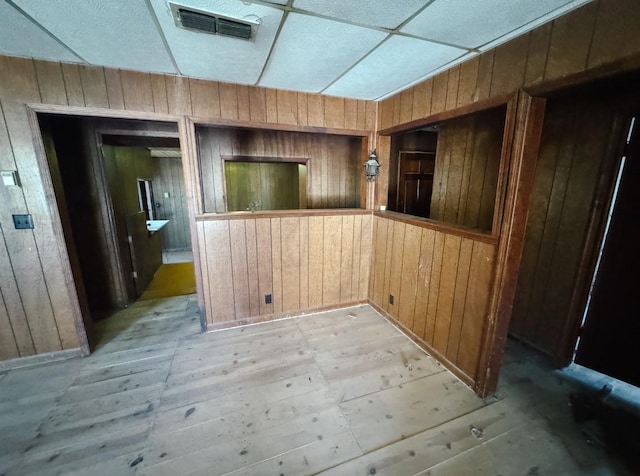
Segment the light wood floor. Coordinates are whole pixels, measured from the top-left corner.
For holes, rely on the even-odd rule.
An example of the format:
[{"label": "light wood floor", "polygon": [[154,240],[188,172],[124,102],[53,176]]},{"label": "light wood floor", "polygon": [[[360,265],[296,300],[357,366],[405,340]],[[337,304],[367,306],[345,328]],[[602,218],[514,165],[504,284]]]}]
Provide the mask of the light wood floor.
[{"label": "light wood floor", "polygon": [[98,325],[102,338],[99,348],[89,357],[0,373],[0,475],[77,474],[102,475],[140,474],[157,475],[301,475],[322,473],[331,475],[498,474],[506,475],[581,474],[601,475],[622,474],[601,448],[589,446],[570,416],[566,398],[573,387],[512,342],[498,395],[483,401],[368,306],[364,306],[200,335],[195,296],[183,296],[164,300],[139,302]]}]

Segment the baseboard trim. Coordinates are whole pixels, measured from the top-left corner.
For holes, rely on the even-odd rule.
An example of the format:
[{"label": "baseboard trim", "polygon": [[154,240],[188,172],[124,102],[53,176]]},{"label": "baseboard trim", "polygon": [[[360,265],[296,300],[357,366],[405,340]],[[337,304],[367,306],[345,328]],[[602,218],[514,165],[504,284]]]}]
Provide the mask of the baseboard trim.
[{"label": "baseboard trim", "polygon": [[39,354],[0,361],[0,370],[10,370],[29,367],[39,365],[66,360],[79,357],[86,355],[81,348],[75,348],[58,351],[48,352]]}]

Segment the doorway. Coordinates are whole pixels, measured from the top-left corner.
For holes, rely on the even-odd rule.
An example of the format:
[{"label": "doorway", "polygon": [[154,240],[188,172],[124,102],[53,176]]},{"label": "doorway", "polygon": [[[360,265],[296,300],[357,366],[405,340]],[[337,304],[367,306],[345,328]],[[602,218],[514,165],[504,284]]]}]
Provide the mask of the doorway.
[{"label": "doorway", "polygon": [[557,93],[548,98],[527,221],[524,246],[509,332],[552,358],[560,368],[573,362],[628,382],[640,382],[637,373],[633,376],[633,338],[638,334],[632,290],[638,289],[637,253],[634,249],[638,228],[638,215],[635,210],[639,197],[635,189],[638,185],[637,155],[637,130],[629,128],[633,117],[640,108],[640,95],[637,91],[637,74],[604,80]]},{"label": "doorway", "polygon": [[[58,208],[61,217],[68,253],[91,349],[97,345],[99,339],[92,330],[97,323],[139,299],[157,299],[174,295],[196,293],[195,280],[179,141],[176,123],[92,118],[39,113],[38,118]],[[145,294],[166,271],[164,257],[177,250],[190,258],[179,264],[189,269],[180,273],[180,280],[169,274],[150,296]],[[186,279],[188,286],[176,286]],[[167,263],[168,269],[179,263]]]},{"label": "doorway", "polygon": [[637,125],[638,115],[630,119],[623,153],[619,161],[617,177],[602,238],[585,310],[583,323],[580,329],[575,358],[576,363],[631,384],[640,387],[640,370],[637,365],[636,340],[640,333],[640,322],[638,310],[638,290],[640,286],[640,249],[636,243],[640,233],[640,136]]}]

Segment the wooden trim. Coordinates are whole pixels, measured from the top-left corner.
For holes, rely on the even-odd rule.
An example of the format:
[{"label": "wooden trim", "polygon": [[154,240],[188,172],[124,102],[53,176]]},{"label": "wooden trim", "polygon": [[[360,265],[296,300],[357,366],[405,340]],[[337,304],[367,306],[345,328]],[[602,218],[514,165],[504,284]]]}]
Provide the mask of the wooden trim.
[{"label": "wooden trim", "polygon": [[214,127],[226,128],[255,129],[290,132],[301,132],[321,134],[350,136],[359,137],[367,137],[370,131],[366,130],[346,129],[288,124],[269,123],[239,120],[234,120],[222,119],[198,116],[189,116],[197,126]]},{"label": "wooden trim", "polygon": [[[163,138],[172,138],[179,139],[179,132],[145,130],[125,129],[127,130],[119,129],[113,129],[100,127],[96,127],[96,132],[102,135],[108,135],[132,136],[139,137],[150,137],[154,138],[158,137]],[[149,119],[145,119],[146,122]]]},{"label": "wooden trim", "polygon": [[208,324],[207,332],[211,332],[249,325],[262,323],[304,316],[311,314],[357,306],[370,303],[366,300],[361,300],[333,305],[317,307],[291,313],[281,313],[264,315]]},{"label": "wooden trim", "polygon": [[469,115],[480,111],[506,105],[513,99],[514,93],[507,95],[502,95],[493,97],[454,109],[430,115],[430,116],[387,128],[378,131],[378,135],[390,135],[398,133],[405,132],[422,127]]},{"label": "wooden trim", "polygon": [[507,179],[510,167],[512,149],[513,145],[513,141],[516,129],[517,95],[513,95],[510,99],[507,106],[501,151],[501,156],[498,177],[498,182],[496,185],[496,191],[493,214],[492,229],[492,233],[495,237],[499,234],[501,225],[503,220],[503,214],[507,188]]},{"label": "wooden trim", "polygon": [[56,362],[84,356],[88,355],[88,351],[86,351],[82,348],[73,348],[58,351],[48,352],[21,357],[0,361],[0,370],[4,371],[17,369]]},{"label": "wooden trim", "polygon": [[71,306],[72,316],[82,355],[90,354],[90,349],[78,293],[75,283],[68,250],[56,197],[37,114],[34,109],[27,107],[27,114],[33,138],[33,142],[45,197],[51,218],[51,224],[56,241],[66,288]]},{"label": "wooden trim", "polygon": [[482,232],[455,226],[426,218],[407,215],[398,212],[390,211],[373,211],[374,216],[388,219],[425,228],[468,239],[493,245],[498,244],[498,237],[492,234],[487,234]]},{"label": "wooden trim", "polygon": [[370,300],[369,299],[368,304],[379,313],[391,324],[397,328],[423,350],[434,358],[457,377],[465,384],[471,388],[473,388],[474,384],[473,378],[466,374],[454,364],[444,355],[436,350],[412,331],[398,320]]},{"label": "wooden trim", "polygon": [[135,111],[130,111],[113,109],[73,106],[56,105],[36,103],[28,103],[27,108],[39,113],[55,114],[71,116],[98,117],[112,119],[122,119],[149,120],[161,122],[177,122],[181,116],[162,113]]},{"label": "wooden trim", "polygon": [[371,215],[371,210],[361,209],[346,208],[344,209],[312,209],[290,210],[257,211],[253,212],[249,211],[244,211],[220,213],[212,213],[200,214],[195,217],[197,222],[224,220],[267,218],[297,217],[314,216],[328,216]]},{"label": "wooden trim", "polygon": [[496,262],[489,316],[484,328],[475,389],[480,396],[485,397],[496,390],[509,326],[524,243],[528,213],[544,119],[546,100],[541,98],[535,98],[525,93],[519,93],[516,132],[509,175],[505,208],[505,218],[502,224]]},{"label": "wooden trim", "polygon": [[283,157],[250,156],[242,155],[220,155],[224,166],[224,162],[257,162],[280,163],[295,163],[301,165],[308,165],[308,161],[312,159],[309,158]]},{"label": "wooden trim", "polygon": [[182,154],[182,162],[186,200],[189,219],[189,226],[194,265],[201,329],[204,333],[207,329],[206,310],[204,298],[204,292],[200,253],[196,217],[202,213],[203,205],[196,136],[194,123],[186,117],[182,117],[178,122],[178,128],[180,136],[180,146]]}]

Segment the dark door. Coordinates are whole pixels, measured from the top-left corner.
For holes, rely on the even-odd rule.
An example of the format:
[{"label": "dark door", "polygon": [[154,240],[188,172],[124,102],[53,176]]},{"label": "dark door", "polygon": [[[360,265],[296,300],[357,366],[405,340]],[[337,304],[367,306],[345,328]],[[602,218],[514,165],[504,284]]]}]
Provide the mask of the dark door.
[{"label": "dark door", "polygon": [[585,320],[575,358],[577,363],[640,387],[640,366],[636,347],[640,332],[640,135],[638,131],[639,124],[635,124],[631,133],[621,162],[617,192],[614,198],[611,216],[594,282]]},{"label": "dark door", "polygon": [[411,215],[425,217],[429,217],[431,199],[433,184],[433,178],[435,163],[435,153],[419,152],[403,152],[399,152],[398,195],[398,204],[397,211]]}]

